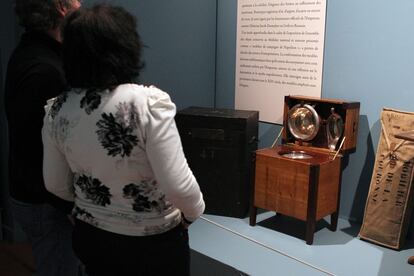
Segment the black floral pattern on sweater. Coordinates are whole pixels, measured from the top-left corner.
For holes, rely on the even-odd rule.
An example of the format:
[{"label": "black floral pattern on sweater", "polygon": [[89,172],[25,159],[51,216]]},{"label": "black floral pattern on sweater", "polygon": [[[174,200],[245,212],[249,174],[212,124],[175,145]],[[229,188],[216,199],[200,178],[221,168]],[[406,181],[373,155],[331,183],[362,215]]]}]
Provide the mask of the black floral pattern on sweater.
[{"label": "black floral pattern on sweater", "polygon": [[81,100],[80,105],[81,108],[85,109],[85,111],[88,115],[92,113],[94,110],[98,108],[101,102],[101,96],[95,89],[91,89],[91,90],[86,91],[84,96]]},{"label": "black floral pattern on sweater", "polygon": [[92,200],[92,202],[98,205],[105,206],[111,203],[110,199],[112,195],[110,194],[109,189],[107,186],[103,185],[99,179],[94,178],[84,175],[79,175],[75,183],[81,190],[85,195],[85,198],[88,199]]},{"label": "black floral pattern on sweater", "polygon": [[160,213],[166,209],[171,206],[165,204],[164,200],[165,196],[156,189],[150,184],[145,181],[137,185],[132,183],[124,186],[123,191],[123,197],[129,199],[133,199],[132,208],[134,211],[141,212],[151,212],[155,210]]},{"label": "black floral pattern on sweater", "polygon": [[98,139],[103,147],[108,151],[108,155],[115,156],[120,155],[121,157],[130,156],[132,149],[139,143],[137,136],[133,134],[135,129],[137,128],[138,112],[133,104],[121,103],[116,107],[117,111],[114,116],[112,113],[104,113],[100,116],[102,117],[96,124],[98,128],[96,132],[98,135]]},{"label": "black floral pattern on sweater", "polygon": [[63,93],[58,96],[57,96],[52,105],[49,112],[49,116],[53,119],[55,118],[62,106],[66,101],[67,97],[67,92],[66,92],[64,93]]},{"label": "black floral pattern on sweater", "polygon": [[72,212],[72,213],[75,217],[92,225],[97,226],[98,224],[94,216],[88,212],[84,209],[80,208],[76,206]]},{"label": "black floral pattern on sweater", "polygon": [[116,119],[121,122],[125,125],[131,127],[132,129],[136,129],[139,123],[139,117],[137,108],[132,101],[128,103],[126,102],[120,102],[116,107],[117,111],[115,115]]}]

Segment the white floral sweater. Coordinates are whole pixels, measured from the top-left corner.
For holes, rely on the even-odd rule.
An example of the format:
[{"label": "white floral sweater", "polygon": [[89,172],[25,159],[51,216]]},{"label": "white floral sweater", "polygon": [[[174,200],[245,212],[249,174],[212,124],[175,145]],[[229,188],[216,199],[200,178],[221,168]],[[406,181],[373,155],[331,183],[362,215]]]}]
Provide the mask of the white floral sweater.
[{"label": "white floral sweater", "polygon": [[176,109],[169,96],[155,87],[148,87],[132,84],[123,84],[112,90],[103,91],[74,89],[48,101],[42,134],[44,146],[44,179],[47,190],[64,199],[75,202],[74,214],[79,219],[102,229],[116,233],[133,236],[153,235],[167,231],[181,222],[181,211],[187,220],[193,221],[201,215],[205,206],[198,184],[186,161],[174,119]]}]

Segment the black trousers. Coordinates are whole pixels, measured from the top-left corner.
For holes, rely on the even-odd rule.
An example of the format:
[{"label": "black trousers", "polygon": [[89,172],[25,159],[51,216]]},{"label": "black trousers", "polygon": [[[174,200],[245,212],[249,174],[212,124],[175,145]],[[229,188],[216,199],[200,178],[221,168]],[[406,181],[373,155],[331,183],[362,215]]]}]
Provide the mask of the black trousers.
[{"label": "black trousers", "polygon": [[90,276],[126,276],[130,275],[161,276],[167,275],[188,276],[190,273],[190,254],[188,236],[188,230],[184,228],[181,224],[169,231],[161,234],[140,237],[120,235],[99,229],[81,221],[77,220],[74,230],[73,237],[73,247],[76,254],[85,266],[86,273]]}]

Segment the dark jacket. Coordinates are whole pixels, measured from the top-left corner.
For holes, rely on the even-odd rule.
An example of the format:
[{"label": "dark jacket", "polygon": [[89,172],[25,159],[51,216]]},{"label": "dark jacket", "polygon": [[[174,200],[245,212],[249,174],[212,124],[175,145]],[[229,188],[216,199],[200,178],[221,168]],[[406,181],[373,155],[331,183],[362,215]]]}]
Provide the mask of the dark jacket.
[{"label": "dark jacket", "polygon": [[33,32],[26,32],[22,37],[17,47],[14,51],[8,63],[5,86],[5,104],[8,123],[9,141],[9,169],[10,193],[13,198],[28,203],[49,203],[60,209],[67,211],[71,209],[72,204],[58,198],[47,191],[44,185],[42,172],[43,154],[43,149],[41,135],[41,129],[43,124],[44,108],[47,99],[57,96],[67,87],[63,71],[61,57],[61,44],[45,34]]}]

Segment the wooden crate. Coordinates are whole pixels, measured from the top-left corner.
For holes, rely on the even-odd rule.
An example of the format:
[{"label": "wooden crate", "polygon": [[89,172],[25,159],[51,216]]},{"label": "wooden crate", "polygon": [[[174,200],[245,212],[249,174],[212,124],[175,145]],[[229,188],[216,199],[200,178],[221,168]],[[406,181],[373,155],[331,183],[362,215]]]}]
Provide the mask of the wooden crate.
[{"label": "wooden crate", "polygon": [[[307,244],[312,244],[317,221],[329,215],[331,216],[331,230],[335,231],[337,227],[341,185],[342,163],[343,154],[355,151],[356,144],[359,110],[359,103],[348,103],[336,100],[328,100],[287,96],[285,100],[284,127],[282,145],[274,148],[268,148],[256,151],[254,198],[250,215],[250,225],[256,225],[257,208],[274,211],[280,214],[292,217],[306,222],[306,230],[305,237]],[[330,113],[330,109],[333,105],[344,120],[344,136],[346,136],[342,151],[335,156],[335,152],[328,150],[323,126],[318,134],[313,140],[305,142],[296,140],[287,127],[287,114],[290,108],[300,102],[304,102],[314,105],[323,122]],[[303,160],[286,158],[282,154],[294,151],[302,151],[312,156],[312,158]]]}]

